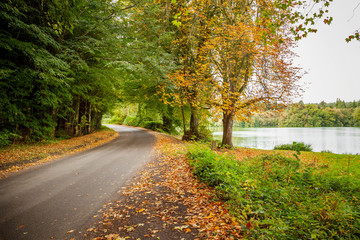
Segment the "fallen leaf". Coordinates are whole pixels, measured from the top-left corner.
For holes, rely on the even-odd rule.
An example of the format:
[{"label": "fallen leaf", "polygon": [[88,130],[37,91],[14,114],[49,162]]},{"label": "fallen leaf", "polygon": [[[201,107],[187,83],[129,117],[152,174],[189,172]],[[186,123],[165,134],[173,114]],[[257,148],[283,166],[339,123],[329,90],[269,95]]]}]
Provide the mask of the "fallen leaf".
[{"label": "fallen leaf", "polygon": [[23,226],[25,225],[21,225],[16,228],[18,229],[25,227]]},{"label": "fallen leaf", "polygon": [[141,209],[140,209],[135,212],[140,213],[146,210],[143,208]]}]

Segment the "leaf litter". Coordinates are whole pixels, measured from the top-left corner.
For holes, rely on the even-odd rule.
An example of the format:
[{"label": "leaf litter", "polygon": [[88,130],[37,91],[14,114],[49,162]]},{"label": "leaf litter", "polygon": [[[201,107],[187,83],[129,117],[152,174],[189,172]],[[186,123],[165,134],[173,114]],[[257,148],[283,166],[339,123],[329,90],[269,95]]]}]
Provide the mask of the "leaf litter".
[{"label": "leaf litter", "polygon": [[157,139],[156,147],[157,157],[147,165],[145,169],[139,173],[127,187],[121,190],[122,197],[117,201],[105,204],[102,210],[102,220],[92,227],[82,236],[88,239],[100,240],[123,239],[228,239],[236,239],[241,238],[241,224],[233,217],[229,213],[224,203],[217,199],[214,190],[196,180],[191,171],[185,155],[186,149],[186,144],[166,135],[158,133],[153,133]]},{"label": "leaf litter", "polygon": [[67,154],[71,154],[86,150],[101,145],[114,139],[118,136],[118,133],[112,130],[103,130],[86,135],[58,141],[53,143],[43,143],[19,144],[11,145],[0,149],[0,177],[5,178],[10,174],[15,173],[25,168],[38,165],[42,163],[51,161]]}]

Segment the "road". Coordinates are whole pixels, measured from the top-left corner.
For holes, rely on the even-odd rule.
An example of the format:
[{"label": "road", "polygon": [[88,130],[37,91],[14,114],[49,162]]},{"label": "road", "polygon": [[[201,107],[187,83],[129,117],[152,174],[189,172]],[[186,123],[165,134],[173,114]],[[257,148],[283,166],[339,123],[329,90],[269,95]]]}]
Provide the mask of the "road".
[{"label": "road", "polygon": [[84,224],[94,218],[103,204],[119,198],[118,192],[135,173],[151,159],[151,152],[155,139],[153,135],[137,129],[114,125],[108,125],[119,132],[119,137],[109,143],[93,149],[55,161],[38,168],[29,170],[17,175],[11,176],[0,181],[0,240],[32,239],[41,240],[50,239],[69,239],[68,231],[79,231]]}]

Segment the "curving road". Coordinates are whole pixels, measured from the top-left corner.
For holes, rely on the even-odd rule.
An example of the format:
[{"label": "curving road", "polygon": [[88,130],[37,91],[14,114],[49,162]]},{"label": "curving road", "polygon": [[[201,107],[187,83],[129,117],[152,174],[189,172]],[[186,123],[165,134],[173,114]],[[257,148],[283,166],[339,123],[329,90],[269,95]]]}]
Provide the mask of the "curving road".
[{"label": "curving road", "polygon": [[118,190],[146,163],[151,159],[151,152],[155,138],[151,134],[137,129],[114,125],[107,125],[119,132],[119,137],[109,143],[85,152],[70,156],[35,169],[29,170],[17,175],[9,177],[0,181],[0,240],[34,239],[38,240],[49,239],[63,239],[70,238],[68,232],[78,232],[84,224],[94,217],[103,204],[119,198]]}]

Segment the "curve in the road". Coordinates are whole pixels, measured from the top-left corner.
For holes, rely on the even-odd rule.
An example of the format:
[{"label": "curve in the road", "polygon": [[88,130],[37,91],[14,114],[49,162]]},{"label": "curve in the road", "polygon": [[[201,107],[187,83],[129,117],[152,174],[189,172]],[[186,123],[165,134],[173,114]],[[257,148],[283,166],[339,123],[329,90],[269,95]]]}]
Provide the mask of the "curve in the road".
[{"label": "curve in the road", "polygon": [[104,203],[114,200],[118,197],[118,190],[146,163],[151,159],[151,153],[155,139],[153,135],[142,130],[116,125],[108,125],[119,133],[119,137],[108,143],[94,149],[70,156],[38,168],[27,171],[0,181],[0,239],[4,240],[31,239],[65,239],[69,231],[78,231],[84,223],[95,216]]}]

